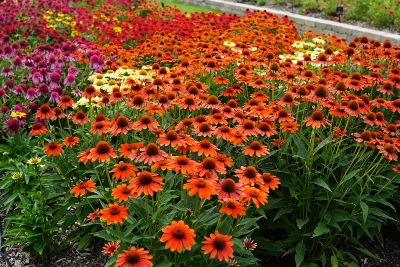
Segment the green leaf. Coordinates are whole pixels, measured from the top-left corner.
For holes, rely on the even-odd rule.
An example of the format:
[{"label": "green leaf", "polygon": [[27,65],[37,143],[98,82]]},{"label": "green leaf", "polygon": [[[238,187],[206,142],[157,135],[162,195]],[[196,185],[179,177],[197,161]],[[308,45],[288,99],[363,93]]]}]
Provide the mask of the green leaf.
[{"label": "green leaf", "polygon": [[361,169],[358,169],[354,170],[349,173],[345,176],[343,180],[340,184],[340,185],[344,183],[355,176],[360,170],[363,170]]},{"label": "green leaf", "polygon": [[310,182],[318,185],[319,185],[324,188],[331,192],[332,192],[330,188],[327,183],[320,178],[318,178]]},{"label": "green leaf", "polygon": [[321,222],[319,222],[317,226],[314,230],[312,237],[317,237],[323,234],[330,232],[330,231],[329,227],[328,229],[325,223]]},{"label": "green leaf", "polygon": [[363,214],[363,220],[364,224],[366,223],[368,215],[369,208],[367,204],[361,201],[360,204]]},{"label": "green leaf", "polygon": [[80,240],[78,246],[77,245],[77,250],[79,250],[88,245],[93,238],[93,235],[91,234],[85,234]]},{"label": "green leaf", "polygon": [[101,238],[105,240],[106,241],[113,241],[114,239],[114,237],[108,233],[104,230],[99,232],[93,233],[93,235]]},{"label": "green leaf", "polygon": [[293,139],[296,146],[298,150],[298,156],[303,159],[307,159],[309,155],[308,151],[304,145],[304,144],[301,140],[297,134],[295,134],[294,136],[293,134]]},{"label": "green leaf", "polygon": [[280,212],[278,212],[273,220],[274,221],[281,217],[284,214],[292,212],[293,208],[292,210],[292,207],[285,207],[287,208],[283,208],[278,211]]},{"label": "green leaf", "polygon": [[307,218],[303,220],[301,219],[296,219],[297,226],[301,231],[301,229],[309,220],[309,218]]},{"label": "green leaf", "polygon": [[305,256],[305,253],[306,249],[302,239],[296,246],[296,250],[295,259],[296,267],[299,267],[303,261]]},{"label": "green leaf", "polygon": [[316,148],[315,149],[313,153],[313,155],[315,155],[317,151],[318,151],[326,145],[332,142],[329,136],[328,138],[327,138],[320,142]]},{"label": "green leaf", "polygon": [[338,267],[339,265],[338,260],[336,256],[337,255],[332,255],[331,258],[331,263],[332,267]]},{"label": "green leaf", "polygon": [[165,260],[160,263],[156,265],[158,266],[156,267],[169,267],[173,265],[173,264],[168,261],[169,260]]}]

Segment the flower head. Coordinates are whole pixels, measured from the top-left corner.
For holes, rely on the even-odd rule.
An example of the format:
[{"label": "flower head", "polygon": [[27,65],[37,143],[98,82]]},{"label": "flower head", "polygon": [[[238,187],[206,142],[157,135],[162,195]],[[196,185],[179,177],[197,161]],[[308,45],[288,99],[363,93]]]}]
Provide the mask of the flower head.
[{"label": "flower head", "polygon": [[117,259],[115,263],[115,267],[152,267],[153,265],[150,260],[152,259],[152,255],[148,255],[149,251],[142,249],[144,248],[136,249],[137,248],[133,246],[128,250],[124,250],[123,253],[119,254]]},{"label": "flower head", "polygon": [[123,223],[123,220],[127,219],[128,215],[127,210],[128,208],[124,206],[119,206],[118,204],[114,203],[110,203],[108,208],[102,209],[100,219],[106,221],[107,221],[107,225],[109,225],[113,223]]},{"label": "flower head", "polygon": [[194,230],[189,228],[189,226],[185,224],[181,219],[179,222],[174,221],[169,225],[162,229],[163,234],[159,242],[166,242],[165,247],[166,249],[170,249],[172,252],[176,250],[179,254],[182,252],[184,246],[186,250],[191,250],[191,246],[195,243],[194,239],[196,235],[195,236]]},{"label": "flower head", "polygon": [[210,254],[210,258],[212,259],[216,257],[217,256],[219,261],[220,261],[224,260],[228,262],[229,258],[233,258],[233,250],[232,248],[234,244],[231,240],[232,236],[223,235],[216,231],[215,234],[211,234],[210,237],[205,237],[205,240],[201,242],[203,243],[202,249],[204,252],[204,254]]}]

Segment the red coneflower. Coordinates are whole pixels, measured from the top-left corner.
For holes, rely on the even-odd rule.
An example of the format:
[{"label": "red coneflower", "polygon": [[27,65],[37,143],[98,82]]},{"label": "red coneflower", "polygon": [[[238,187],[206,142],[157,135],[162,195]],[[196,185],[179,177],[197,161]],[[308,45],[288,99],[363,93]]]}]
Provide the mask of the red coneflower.
[{"label": "red coneflower", "polygon": [[146,171],[141,171],[143,172],[138,173],[136,177],[131,179],[130,182],[129,188],[132,188],[134,191],[138,196],[142,194],[153,196],[155,191],[156,192],[162,190],[163,179],[157,174]]},{"label": "red coneflower", "polygon": [[230,198],[231,198],[235,200],[239,200],[239,196],[243,196],[244,194],[243,184],[239,182],[237,183],[231,178],[225,178],[227,179],[222,179],[218,181],[219,182],[215,184],[215,188],[217,192],[218,196],[218,198],[223,200],[226,201]]},{"label": "red coneflower", "polygon": [[397,161],[398,157],[396,154],[397,151],[398,153],[398,150],[395,145],[388,143],[387,143],[383,145],[378,145],[377,148],[378,148],[380,153],[381,153],[387,158],[389,162],[393,160],[396,161]]},{"label": "red coneflower", "polygon": [[279,178],[269,173],[264,172],[261,176],[260,178],[261,178],[263,182],[263,186],[267,188],[268,189],[274,190],[277,189],[280,183]]},{"label": "red coneflower", "polygon": [[[124,158],[128,158],[132,153],[133,152],[139,152],[139,149],[143,147],[144,145],[144,143],[142,142],[134,142],[136,143],[128,144],[121,144],[121,147],[117,150],[120,152],[121,152]],[[134,153],[137,154],[139,153]]]},{"label": "red coneflower", "polygon": [[87,86],[86,86],[85,90],[82,94],[82,97],[84,97],[88,99],[90,99],[94,97],[99,96],[100,94],[95,88],[93,85],[89,85]]},{"label": "red coneflower", "polygon": [[57,120],[58,119],[65,118],[66,116],[66,115],[59,107],[55,107],[53,111],[55,112],[55,116]]},{"label": "red coneflower", "polygon": [[244,142],[248,141],[248,138],[241,132],[235,130],[231,135],[228,140],[230,142],[235,146],[242,144]]},{"label": "red coneflower", "polygon": [[215,131],[215,127],[210,125],[208,122],[203,122],[192,130],[192,132],[198,136],[210,137],[212,136],[214,131]]},{"label": "red coneflower", "polygon": [[50,108],[50,106],[46,104],[42,104],[36,113],[36,118],[39,118],[44,120],[47,119],[52,119],[52,120],[56,119],[56,115],[54,111]]},{"label": "red coneflower", "polygon": [[298,123],[294,122],[282,122],[280,126],[281,126],[281,131],[284,132],[288,131],[292,133],[293,133],[298,130],[298,126],[301,126]]},{"label": "red coneflower", "polygon": [[233,218],[237,218],[238,216],[242,216],[246,215],[246,212],[245,208],[242,203],[239,202],[233,199],[229,198],[228,200],[223,203],[223,207],[219,210],[220,213],[224,213],[228,215],[228,216],[232,216]]},{"label": "red coneflower", "polygon": [[243,147],[243,154],[251,157],[255,156],[260,157],[269,154],[269,149],[265,146],[261,144],[261,143],[257,141],[252,141],[249,146],[247,146]]},{"label": "red coneflower", "polygon": [[316,128],[325,127],[325,124],[331,125],[330,124],[326,118],[325,118],[323,113],[319,110],[315,110],[312,114],[312,115],[305,118],[304,121],[305,123],[306,121],[306,126],[311,126],[312,128]]},{"label": "red coneflower", "polygon": [[32,126],[32,128],[30,132],[29,131],[29,135],[33,136],[37,135],[41,135],[46,133],[47,132],[47,128],[42,124],[39,122],[35,122]]},{"label": "red coneflower", "polygon": [[215,188],[213,182],[209,180],[207,180],[201,177],[197,177],[199,178],[193,178],[188,180],[186,184],[183,185],[183,189],[188,190],[189,190],[188,194],[189,196],[193,196],[197,193],[200,199],[204,199],[210,200],[211,196],[212,195],[216,194]]},{"label": "red coneflower", "polygon": [[198,156],[204,155],[207,156],[216,156],[218,148],[207,139],[204,139],[199,142],[197,142],[189,147],[192,152],[197,152]]},{"label": "red coneflower", "polygon": [[59,144],[55,142],[51,142],[47,144],[49,145],[44,146],[44,151],[47,156],[56,156],[62,152],[62,144]]},{"label": "red coneflower", "polygon": [[73,107],[72,106],[75,102],[73,101],[69,95],[63,95],[60,100],[60,101],[57,106],[61,107],[65,109],[69,107]]},{"label": "red coneflower", "polygon": [[129,197],[136,198],[137,196],[132,188],[128,187],[128,185],[126,184],[122,184],[112,189],[112,191],[111,196],[118,200],[118,202],[127,201]]},{"label": "red coneflower", "polygon": [[90,120],[83,111],[78,111],[78,112],[69,116],[72,120],[74,124],[77,124],[82,125],[89,121]]},{"label": "red coneflower", "polygon": [[235,172],[235,176],[239,178],[240,182],[241,182],[246,185],[249,185],[253,186],[255,184],[262,184],[262,180],[260,175],[256,168],[253,166],[246,166],[248,167],[241,166],[240,169],[236,169]]},{"label": "red coneflower", "polygon": [[166,167],[168,170],[172,170],[178,174],[180,173],[185,174],[189,174],[197,172],[197,168],[198,164],[197,162],[183,155],[179,156],[171,156],[168,158],[168,162]]},{"label": "red coneflower", "polygon": [[67,147],[71,147],[76,144],[79,143],[80,138],[79,140],[79,138],[74,136],[70,136],[70,137],[65,138],[62,143]]},{"label": "red coneflower", "polygon": [[105,162],[110,160],[110,156],[112,158],[116,158],[117,156],[112,147],[105,141],[101,141],[97,143],[96,147],[91,149],[90,152],[90,154],[86,157],[89,159],[93,162],[97,160],[102,161],[100,162]]},{"label": "red coneflower", "polygon": [[185,142],[182,138],[179,137],[178,133],[174,130],[169,130],[167,133],[163,134],[157,139],[157,143],[161,146],[167,146],[172,145],[170,146],[174,148],[177,146],[182,146],[186,143]]},{"label": "red coneflower", "polygon": [[86,192],[93,192],[96,184],[91,180],[86,180],[88,181],[78,183],[77,185],[70,190],[70,193],[77,197],[80,195],[82,195],[82,196],[86,194]]},{"label": "red coneflower", "polygon": [[117,251],[119,247],[119,243],[116,241],[113,241],[106,243],[103,248],[102,252],[104,253],[102,254],[108,254],[112,255]]},{"label": "red coneflower", "polygon": [[110,173],[113,173],[112,177],[113,177],[117,180],[128,180],[136,175],[136,171],[138,171],[138,170],[135,165],[128,163],[123,162],[125,161],[120,161],[119,163],[114,165],[115,167],[114,169],[110,170]]},{"label": "red coneflower", "polygon": [[128,118],[122,115],[117,115],[111,123],[111,127],[109,131],[112,135],[116,136],[120,133],[125,134],[127,134],[130,129],[131,131],[134,127],[134,123],[130,122]]},{"label": "red coneflower", "polygon": [[146,164],[151,165],[157,162],[166,158],[168,154],[164,151],[159,148],[156,143],[149,143],[146,147],[140,148],[139,152],[135,159],[138,162],[142,162]]},{"label": "red coneflower", "polygon": [[267,197],[267,193],[261,190],[254,187],[246,186],[245,189],[245,195],[243,199],[243,201],[248,202],[246,201],[252,200],[257,209],[258,208],[260,207],[260,203],[263,205],[268,202]]},{"label": "red coneflower", "polygon": [[212,157],[207,157],[202,160],[202,161],[198,166],[197,171],[199,176],[202,177],[206,176],[210,176],[209,180],[210,179],[214,179],[218,178],[217,173],[225,174],[226,170],[224,164],[216,160]]},{"label": "red coneflower", "polygon": [[175,250],[179,253],[183,252],[182,251],[184,246],[186,250],[191,250],[191,246],[195,243],[194,237],[196,236],[193,229],[189,229],[191,228],[183,222],[185,221],[180,220],[179,222],[174,221],[169,225],[163,228],[162,229],[163,234],[160,239],[160,242],[166,242],[165,247],[166,249],[170,249],[173,253]]},{"label": "red coneflower", "polygon": [[111,203],[107,205],[110,207],[108,208],[102,209],[101,212],[100,220],[107,221],[107,225],[109,225],[113,223],[123,223],[123,220],[127,219],[128,215],[127,210],[128,208],[124,206],[120,206],[116,203]]},{"label": "red coneflower", "polygon": [[135,130],[140,130],[144,129],[155,130],[159,125],[159,123],[153,118],[148,115],[144,115],[137,121],[133,123],[133,126]]},{"label": "red coneflower", "polygon": [[97,133],[99,135],[101,135],[105,133],[108,133],[110,128],[109,127],[109,123],[108,123],[104,121],[94,121],[91,126],[90,132],[94,134]]},{"label": "red coneflower", "polygon": [[202,241],[203,244],[202,249],[204,252],[204,254],[210,254],[210,259],[214,259],[217,255],[219,261],[223,260],[228,261],[229,259],[234,257],[232,248],[234,244],[231,240],[232,236],[223,235],[216,231],[215,234],[210,234],[210,237],[205,237],[205,241]]},{"label": "red coneflower", "polygon": [[152,267],[153,265],[150,260],[152,259],[152,255],[148,255],[149,251],[142,249],[144,248],[136,249],[136,247],[132,246],[129,250],[125,250],[123,251],[124,253],[119,254],[117,259],[115,263],[115,267]]},{"label": "red coneflower", "polygon": [[277,132],[275,129],[277,127],[271,122],[272,123],[266,122],[260,122],[258,126],[259,131],[260,129],[260,134],[261,136],[265,136],[269,137],[278,133]]},{"label": "red coneflower", "polygon": [[259,134],[260,133],[259,129],[255,127],[255,123],[251,120],[245,119],[242,123],[242,124],[237,127],[236,130],[241,133],[245,135],[246,136],[255,136]]},{"label": "red coneflower", "polygon": [[224,154],[216,154],[218,155],[214,157],[214,159],[222,163],[226,166],[228,167],[232,167],[233,165],[233,159],[230,157],[229,157]]}]

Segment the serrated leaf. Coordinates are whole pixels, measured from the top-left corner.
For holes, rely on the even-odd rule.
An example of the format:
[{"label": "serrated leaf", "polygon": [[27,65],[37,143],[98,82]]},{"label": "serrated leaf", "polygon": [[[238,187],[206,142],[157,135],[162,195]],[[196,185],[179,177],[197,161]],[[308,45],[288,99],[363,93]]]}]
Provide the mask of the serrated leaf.
[{"label": "serrated leaf", "polygon": [[324,188],[331,192],[332,192],[330,188],[327,183],[320,178],[318,178],[310,182],[318,185],[319,185]]},{"label": "serrated leaf", "polygon": [[368,215],[369,209],[368,205],[365,203],[361,201],[360,204],[363,214],[363,220],[364,224],[366,223]]},{"label": "serrated leaf", "polygon": [[303,261],[305,256],[305,253],[306,249],[302,239],[296,246],[296,250],[295,259],[296,267],[299,267]]},{"label": "serrated leaf", "polygon": [[303,220],[301,219],[296,219],[297,226],[301,231],[301,229],[309,220],[309,218],[307,218]]},{"label": "serrated leaf", "polygon": [[314,230],[312,237],[314,238],[326,233],[330,232],[330,230],[326,225],[325,223],[321,222],[319,222],[317,226]]}]

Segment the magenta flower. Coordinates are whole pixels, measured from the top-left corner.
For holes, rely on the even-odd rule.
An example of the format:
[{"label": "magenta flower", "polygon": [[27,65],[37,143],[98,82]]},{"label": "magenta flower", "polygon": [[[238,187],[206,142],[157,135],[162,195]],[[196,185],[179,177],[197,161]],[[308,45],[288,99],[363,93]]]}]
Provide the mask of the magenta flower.
[{"label": "magenta flower", "polygon": [[32,81],[34,84],[38,84],[42,82],[43,82],[43,77],[41,73],[39,72],[35,72],[32,76]]},{"label": "magenta flower", "polygon": [[61,80],[61,76],[59,72],[56,70],[54,71],[50,74],[50,88],[54,88],[54,87],[58,86]]},{"label": "magenta flower", "polygon": [[58,103],[61,99],[61,97],[58,92],[54,91],[52,91],[50,95],[50,97],[49,101],[53,103]]},{"label": "magenta flower", "polygon": [[91,68],[98,69],[102,69],[103,67],[104,61],[100,56],[96,55],[92,55],[90,58],[90,60],[89,67]]},{"label": "magenta flower", "polygon": [[0,88],[0,96],[2,99],[3,103],[7,102],[6,101],[6,97],[10,97],[6,94],[6,91],[2,88]]},{"label": "magenta flower", "polygon": [[68,69],[68,74],[73,75],[76,79],[77,73],[77,71],[75,67],[74,66],[70,66]]},{"label": "magenta flower", "polygon": [[14,118],[7,120],[4,125],[3,128],[7,133],[11,135],[15,135],[18,131],[20,128],[20,123],[18,119],[17,118]]},{"label": "magenta flower", "polygon": [[36,88],[29,88],[26,93],[25,98],[29,100],[34,100],[37,96],[36,92]]},{"label": "magenta flower", "polygon": [[72,86],[72,85],[75,81],[75,76],[71,75],[73,74],[68,74],[64,80],[64,85],[68,86]]}]

